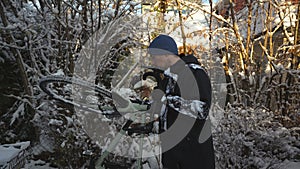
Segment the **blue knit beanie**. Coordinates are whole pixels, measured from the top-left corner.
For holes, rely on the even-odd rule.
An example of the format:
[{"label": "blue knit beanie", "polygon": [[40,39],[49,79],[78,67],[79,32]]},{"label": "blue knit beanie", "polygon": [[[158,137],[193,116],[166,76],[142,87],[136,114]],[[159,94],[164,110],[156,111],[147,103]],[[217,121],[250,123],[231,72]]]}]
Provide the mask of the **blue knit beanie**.
[{"label": "blue knit beanie", "polygon": [[167,35],[160,35],[154,39],[150,44],[148,48],[149,50],[150,55],[164,55],[169,54],[178,55],[178,50],[177,45],[174,39],[171,37]]}]

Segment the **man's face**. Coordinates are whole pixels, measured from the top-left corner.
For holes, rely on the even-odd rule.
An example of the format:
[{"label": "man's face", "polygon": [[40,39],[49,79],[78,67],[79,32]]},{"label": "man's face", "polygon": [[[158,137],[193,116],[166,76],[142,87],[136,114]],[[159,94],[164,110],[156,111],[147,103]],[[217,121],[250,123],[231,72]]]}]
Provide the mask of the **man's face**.
[{"label": "man's face", "polygon": [[172,59],[172,58],[174,58],[169,55],[153,55],[155,56],[151,56],[151,59],[152,65],[163,69],[167,69],[169,67],[173,64]]}]

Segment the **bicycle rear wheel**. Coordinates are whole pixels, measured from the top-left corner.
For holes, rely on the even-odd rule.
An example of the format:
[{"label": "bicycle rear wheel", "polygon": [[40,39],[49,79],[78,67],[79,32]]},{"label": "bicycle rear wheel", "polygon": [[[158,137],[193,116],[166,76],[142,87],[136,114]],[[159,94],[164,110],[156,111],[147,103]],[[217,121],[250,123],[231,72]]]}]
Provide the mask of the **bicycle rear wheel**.
[{"label": "bicycle rear wheel", "polygon": [[77,78],[65,76],[48,76],[41,79],[39,83],[40,88],[52,98],[60,101],[65,104],[73,106],[77,108],[91,112],[98,113],[104,115],[115,115],[120,114],[116,110],[113,105],[112,93],[108,90],[92,83],[87,82]]}]

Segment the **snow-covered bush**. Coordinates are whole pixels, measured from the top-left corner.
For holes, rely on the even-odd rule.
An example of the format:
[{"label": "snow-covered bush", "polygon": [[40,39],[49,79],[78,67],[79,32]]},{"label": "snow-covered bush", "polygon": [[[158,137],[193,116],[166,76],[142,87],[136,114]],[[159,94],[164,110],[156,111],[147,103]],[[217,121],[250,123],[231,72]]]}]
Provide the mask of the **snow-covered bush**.
[{"label": "snow-covered bush", "polygon": [[284,161],[288,160],[291,161],[300,161],[300,145],[299,136],[300,128],[285,128],[280,122],[276,121],[276,117],[272,112],[259,108],[255,109],[249,108],[244,108],[240,107],[236,108],[231,107],[226,112],[223,118],[213,134],[214,136],[214,142],[216,153],[216,160],[218,168],[275,168]]}]

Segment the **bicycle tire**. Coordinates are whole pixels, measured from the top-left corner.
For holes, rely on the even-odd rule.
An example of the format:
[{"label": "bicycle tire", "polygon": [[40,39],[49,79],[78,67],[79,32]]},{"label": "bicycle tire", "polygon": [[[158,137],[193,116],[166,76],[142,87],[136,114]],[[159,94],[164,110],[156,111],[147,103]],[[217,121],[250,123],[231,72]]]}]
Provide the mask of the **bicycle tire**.
[{"label": "bicycle tire", "polygon": [[[120,115],[117,111],[113,111],[115,112],[114,114],[110,113],[106,113],[102,111],[99,109],[93,109],[84,105],[84,104],[73,102],[75,101],[65,99],[63,95],[59,95],[59,94],[55,92],[55,83],[60,84],[62,85],[60,87],[70,84],[68,85],[76,85],[87,88],[93,92],[101,95],[101,97],[105,97],[109,99],[113,100],[113,95],[112,92],[99,86],[95,84],[84,81],[82,79],[66,76],[47,76],[39,80],[39,85],[43,92],[44,92],[49,96],[54,99],[62,102],[65,104],[69,105],[85,110],[92,112],[110,116],[116,116],[114,115],[120,116]],[[102,166],[106,168],[130,168],[135,165],[137,161],[125,162],[126,161],[119,162],[115,162],[107,161],[107,155],[102,154],[103,158],[100,162],[101,166]],[[130,131],[130,129],[125,129],[124,132]],[[134,133],[138,133],[133,130],[132,132]],[[118,95],[114,96],[114,97],[118,97]],[[118,101],[121,98],[117,98]],[[94,162],[99,160],[93,159],[95,160]],[[141,162],[144,163],[146,162]]]},{"label": "bicycle tire", "polygon": [[[81,103],[77,103],[71,100],[68,100],[63,96],[56,93],[54,91],[53,85],[56,83],[64,86],[69,84],[70,85],[76,85],[88,89],[92,92],[99,94],[103,97],[105,97],[112,100],[112,95],[110,91],[99,86],[95,84],[84,81],[78,78],[71,77],[67,76],[46,76],[39,81],[39,85],[42,90],[53,99],[58,100],[68,105],[70,105],[78,108],[84,110],[105,115],[113,115],[114,111],[107,113],[109,112],[104,112],[99,109],[99,107],[95,108],[91,108],[91,107]],[[52,84],[52,87],[49,86]]]}]

